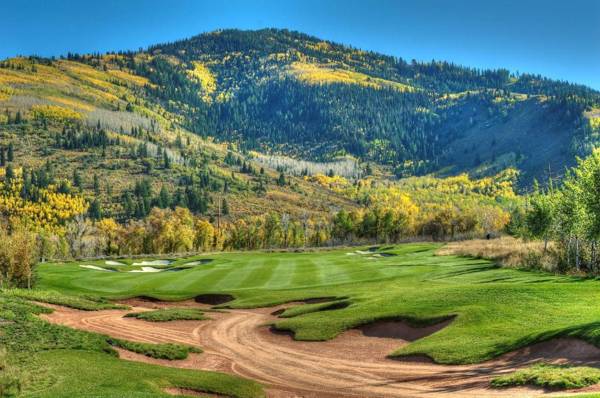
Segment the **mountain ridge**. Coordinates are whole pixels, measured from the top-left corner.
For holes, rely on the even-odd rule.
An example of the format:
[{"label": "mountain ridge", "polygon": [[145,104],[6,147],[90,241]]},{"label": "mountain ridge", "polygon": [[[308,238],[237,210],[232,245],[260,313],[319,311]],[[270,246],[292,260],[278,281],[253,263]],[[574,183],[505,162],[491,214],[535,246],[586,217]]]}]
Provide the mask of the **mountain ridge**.
[{"label": "mountain ridge", "polygon": [[331,183],[316,184],[305,178],[316,173],[338,175],[354,181],[371,174],[381,180],[433,173],[442,177],[467,173],[476,178],[495,175],[510,167],[520,169],[522,187],[566,169],[600,142],[599,93],[589,88],[530,75],[513,76],[505,69],[482,71],[442,62],[421,63],[361,50],[285,30],[268,29],[257,31],[222,30],[138,51],[86,55],[70,54],[61,59],[30,57],[13,58],[0,62],[0,147],[12,147],[21,167],[38,169],[50,161],[57,177],[68,180],[74,189],[86,192],[90,201],[99,200],[106,214],[122,219],[143,217],[153,205],[185,206],[201,214],[219,215],[221,198],[226,198],[233,214],[262,214],[275,208],[299,216],[307,211],[326,216],[339,209],[350,209],[358,204],[331,189]]},{"label": "mountain ridge", "polygon": [[[183,59],[201,59],[214,52],[220,56],[246,48],[256,57],[283,56],[280,51],[285,50],[292,61],[284,64],[283,71],[293,70],[282,83],[274,83],[285,88],[271,90],[262,97],[267,100],[283,92],[302,91],[286,81],[290,75],[307,84],[318,84],[320,91],[329,90],[328,101],[348,101],[355,95],[368,97],[379,79],[409,86],[415,85],[422,91],[434,91],[437,86],[442,86],[436,97],[455,96],[455,103],[448,103],[449,112],[462,112],[461,120],[481,117],[480,131],[495,120],[486,120],[484,113],[497,114],[508,120],[515,102],[532,97],[540,101],[538,120],[561,112],[572,126],[558,126],[573,138],[569,144],[570,156],[561,155],[554,168],[558,170],[573,164],[574,155],[586,155],[595,142],[591,144],[585,140],[592,136],[584,120],[579,120],[585,109],[598,104],[599,92],[585,86],[547,79],[537,75],[511,75],[506,69],[480,70],[458,66],[451,63],[437,61],[429,63],[407,62],[400,58],[355,49],[300,33],[283,30],[266,29],[257,31],[224,30],[195,36],[189,39],[150,47],[148,52],[175,55]],[[400,163],[405,160],[431,161],[436,156],[435,149],[405,149],[411,145],[431,144],[457,133],[451,129],[452,121],[432,130],[427,124],[436,123],[429,120],[422,121],[412,115],[413,123],[399,123],[395,120],[381,125],[358,125],[356,135],[367,129],[387,129],[384,133],[366,140],[388,139],[395,152],[408,152],[394,158],[382,156],[378,158],[364,154],[370,150],[380,150],[356,140],[347,142],[343,150],[351,154],[381,163]],[[376,110],[391,103],[397,107],[407,107],[407,101],[417,109],[433,110],[419,102],[430,103],[428,99],[385,98],[384,94],[376,98]],[[539,178],[548,165],[542,161],[525,162],[528,183],[535,177]],[[308,112],[314,107],[327,109],[319,101],[318,94],[301,94],[301,103]],[[464,156],[456,156],[442,164],[429,166],[419,173],[437,171],[453,165],[453,160]],[[340,126],[347,127],[333,115],[328,130],[319,132],[319,140]],[[346,84],[353,79],[358,87],[336,90],[322,86],[338,83]],[[399,143],[394,142],[420,129],[426,137]],[[302,49],[302,56],[309,57],[311,62],[297,62],[298,56],[290,55],[290,49],[297,52]],[[477,106],[486,108],[473,115],[464,115],[464,109]],[[226,128],[214,134],[229,139],[236,138]],[[405,90],[404,97],[420,97],[416,90]],[[310,123],[309,118],[295,117],[298,126]],[[516,150],[511,156],[515,158],[531,156],[532,153],[523,154]],[[373,112],[355,118],[371,121]],[[406,116],[394,109],[385,109],[387,113],[398,113],[401,118]],[[352,73],[340,76],[339,58],[343,60],[341,71]],[[452,137],[439,146],[446,147],[457,137]],[[457,171],[473,171],[474,167],[464,166]],[[255,128],[263,131],[269,128],[262,125]],[[325,151],[334,154],[338,146]],[[260,112],[254,116],[253,120],[260,120]],[[501,157],[508,154],[498,153],[492,157]],[[373,63],[382,65],[367,69]],[[361,74],[367,78],[357,82]],[[476,164],[476,155],[469,160]],[[325,59],[310,59],[324,55]],[[379,91],[390,87],[375,87]],[[209,56],[208,61],[214,62],[214,57]],[[311,115],[317,121],[320,115]],[[354,107],[365,104],[359,101]],[[492,169],[497,172],[502,165]],[[348,66],[354,66],[355,70],[349,70]],[[540,102],[549,102],[548,107]],[[441,114],[434,109],[435,116]],[[408,174],[415,173],[414,167]],[[361,90],[369,93],[355,93]],[[346,119],[352,117],[344,113]],[[323,154],[314,154],[317,158]],[[448,159],[448,153],[443,158]]]}]

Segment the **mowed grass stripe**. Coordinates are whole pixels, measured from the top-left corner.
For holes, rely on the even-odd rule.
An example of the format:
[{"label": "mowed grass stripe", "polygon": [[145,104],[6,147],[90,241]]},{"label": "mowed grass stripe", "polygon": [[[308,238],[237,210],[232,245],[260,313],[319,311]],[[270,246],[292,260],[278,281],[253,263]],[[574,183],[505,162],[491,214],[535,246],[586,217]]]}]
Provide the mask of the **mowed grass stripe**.
[{"label": "mowed grass stripe", "polygon": [[194,288],[195,292],[200,292],[211,291],[215,290],[215,286],[230,273],[235,271],[237,267],[235,267],[230,264],[218,266],[209,272],[203,275],[188,286]]},{"label": "mowed grass stripe", "polygon": [[247,276],[251,274],[255,267],[247,263],[237,263],[229,265],[231,271],[213,286],[213,289],[218,289],[224,291],[230,291],[244,286],[244,281],[246,280]]},{"label": "mowed grass stripe", "polygon": [[251,272],[247,274],[244,280],[240,283],[239,288],[251,288],[262,287],[266,285],[271,279],[277,266],[272,263],[266,263],[261,259],[252,261],[252,266],[248,266]]},{"label": "mowed grass stripe", "polygon": [[291,283],[294,286],[313,286],[321,284],[320,267],[315,263],[320,263],[320,261],[312,259],[315,257],[303,258],[304,261],[298,263],[295,268],[292,278]]},{"label": "mowed grass stripe", "polygon": [[345,281],[352,282],[374,280],[376,280],[386,276],[381,271],[383,265],[377,260],[369,260],[359,257],[355,257],[340,264],[340,268],[344,273]]},{"label": "mowed grass stripe", "polygon": [[265,283],[261,286],[266,289],[278,289],[295,287],[292,280],[294,274],[298,265],[298,258],[282,259],[277,258],[276,263],[272,265],[274,269],[269,280],[265,281]]}]

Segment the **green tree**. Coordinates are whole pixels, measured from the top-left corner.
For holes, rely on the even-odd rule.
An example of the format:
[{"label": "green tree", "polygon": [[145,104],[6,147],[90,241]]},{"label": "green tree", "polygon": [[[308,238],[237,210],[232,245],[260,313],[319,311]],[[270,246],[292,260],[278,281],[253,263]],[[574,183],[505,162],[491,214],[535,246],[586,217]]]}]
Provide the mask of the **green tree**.
[{"label": "green tree", "polygon": [[285,176],[283,172],[281,172],[277,180],[277,185],[281,186],[285,186],[286,185],[286,181]]},{"label": "green tree", "polygon": [[540,192],[536,181],[534,194],[531,196],[528,210],[525,218],[527,227],[532,237],[542,239],[544,240],[544,252],[546,252],[548,243],[554,222],[554,208],[553,197],[550,192],[547,194]]},{"label": "green tree", "polygon": [[10,162],[14,161],[14,146],[12,142],[8,144],[7,157],[8,162]]}]

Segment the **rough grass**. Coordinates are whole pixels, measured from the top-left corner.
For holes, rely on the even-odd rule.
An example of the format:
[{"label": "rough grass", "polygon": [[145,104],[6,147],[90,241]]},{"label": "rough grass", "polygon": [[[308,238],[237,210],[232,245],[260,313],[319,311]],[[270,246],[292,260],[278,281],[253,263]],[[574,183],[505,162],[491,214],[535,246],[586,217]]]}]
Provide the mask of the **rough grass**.
[{"label": "rough grass", "polygon": [[550,270],[554,268],[555,261],[552,255],[552,245],[549,244],[548,251],[544,253],[544,246],[543,242],[537,241],[525,241],[508,236],[504,236],[498,239],[479,239],[451,242],[441,248],[437,251],[437,255],[452,255],[469,256],[493,260],[504,266],[513,267],[526,267],[539,268]]},{"label": "rough grass", "polygon": [[203,320],[208,319],[201,310],[193,308],[170,308],[168,309],[160,309],[158,310],[127,314],[126,317],[131,317],[152,322],[165,322],[179,320]]},{"label": "rough grass", "polygon": [[[163,388],[185,388],[239,398],[261,398],[265,395],[260,384],[237,377],[214,372],[170,368],[120,360],[109,343],[107,336],[85,332],[49,323],[39,318],[37,314],[51,312],[48,308],[38,306],[19,297],[6,295],[0,291],[0,317],[11,320],[0,324],[0,345],[7,348],[6,364],[10,364],[10,373],[0,372],[0,387],[8,391],[22,390],[20,396],[36,398],[77,397],[112,398],[162,398],[166,397]],[[165,352],[175,357],[178,351],[164,345],[150,345],[156,357],[164,357]],[[148,354],[149,347],[141,343],[121,342],[128,349],[138,349],[142,353]],[[0,355],[0,367],[4,366]]]},{"label": "rough grass", "polygon": [[22,375],[19,374],[9,362],[8,358],[8,354],[5,348],[1,346],[0,351],[0,397],[16,397],[21,391],[22,379]]},{"label": "rough grass", "polygon": [[505,387],[530,385],[549,388],[560,389],[580,388],[596,384],[600,381],[600,369],[590,367],[580,366],[537,364],[525,369],[514,372],[510,374],[494,378],[491,382],[492,387]]},{"label": "rough grass", "polygon": [[168,343],[162,344],[156,344],[137,342],[113,338],[109,338],[107,343],[117,347],[153,358],[157,359],[178,360],[186,359],[190,353],[200,353],[203,351],[198,348],[179,344]]},{"label": "rough grass", "polygon": [[44,290],[14,289],[9,289],[2,291],[2,294],[8,297],[16,297],[39,302],[64,306],[77,309],[89,311],[95,310],[116,309],[126,309],[126,306],[114,304],[106,301],[98,297],[91,296],[87,297],[76,295],[68,295],[53,291]]}]

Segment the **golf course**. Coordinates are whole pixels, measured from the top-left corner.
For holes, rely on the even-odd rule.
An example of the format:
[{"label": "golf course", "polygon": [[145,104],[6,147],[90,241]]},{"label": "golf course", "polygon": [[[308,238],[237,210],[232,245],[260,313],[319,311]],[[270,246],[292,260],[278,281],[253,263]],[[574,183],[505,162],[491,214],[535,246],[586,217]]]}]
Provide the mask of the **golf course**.
[{"label": "golf course", "polygon": [[[440,244],[422,243],[294,252],[211,253],[188,258],[122,259],[39,264],[34,290],[6,290],[2,296],[3,329],[2,342],[10,348],[19,348],[13,362],[32,379],[24,383],[24,396],[39,397],[72,396],[73,392],[90,390],[90,397],[230,396],[235,397],[366,397],[443,396],[451,392],[461,396],[527,396],[593,393],[598,375],[594,366],[600,356],[600,280],[499,267],[489,260],[436,254]],[[528,380],[520,371],[538,372]]]}]

